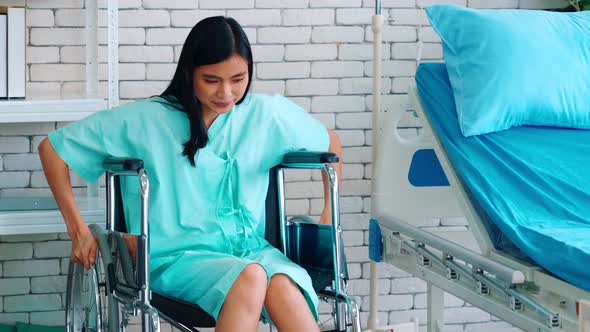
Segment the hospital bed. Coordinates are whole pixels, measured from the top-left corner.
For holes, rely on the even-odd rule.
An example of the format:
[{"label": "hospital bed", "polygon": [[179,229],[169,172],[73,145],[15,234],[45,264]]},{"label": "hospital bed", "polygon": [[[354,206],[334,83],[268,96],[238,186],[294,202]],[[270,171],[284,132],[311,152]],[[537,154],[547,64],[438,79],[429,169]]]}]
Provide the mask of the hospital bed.
[{"label": "hospital bed", "polygon": [[[149,227],[148,218],[149,180],[141,159],[110,158],[104,161],[104,167],[107,171],[107,226],[90,225],[90,229],[99,242],[96,264],[88,271],[80,263],[71,263],[69,267],[66,298],[66,332],[107,332],[124,331],[132,317],[141,317],[142,331],[159,332],[161,318],[180,330],[186,332],[195,332],[200,328],[215,327],[215,320],[198,306],[151,290],[149,280]],[[307,270],[320,299],[330,303],[332,307],[331,319],[320,327],[325,331],[361,331],[359,309],[355,299],[345,294],[348,277],[342,242],[342,230],[340,225],[338,179],[334,167],[330,164],[338,161],[338,157],[332,153],[302,151],[290,153],[284,156],[281,164],[272,169],[269,175],[269,186],[266,201],[266,240],[282,251],[294,262]],[[284,173],[288,168],[319,169],[327,174],[330,186],[332,225],[321,225],[304,216],[299,216],[286,220]],[[136,185],[140,187],[141,201],[141,220],[128,221],[141,223],[141,233],[138,238],[137,257],[132,260],[121,234],[127,230],[125,219],[124,206],[120,188],[126,185]]]},{"label": "hospital bed", "polygon": [[[588,184],[587,159],[590,151],[580,151],[577,142],[589,142],[590,131],[547,127],[520,127],[481,136],[465,138],[459,131],[452,91],[444,63],[427,63],[420,65],[416,75],[417,86],[410,94],[413,106],[383,113],[379,135],[378,156],[373,175],[372,216],[370,223],[370,257],[373,261],[390,263],[427,282],[428,331],[443,331],[444,309],[443,293],[447,292],[525,331],[590,331],[588,302],[590,297],[590,214],[581,214],[590,203],[590,186],[578,186],[586,190],[572,192],[566,181],[559,187],[548,187],[543,176]],[[413,108],[424,125],[417,138],[403,138],[398,129],[399,121]],[[465,216],[469,226],[428,228],[431,219]],[[535,219],[547,215],[555,217],[544,220]]]}]

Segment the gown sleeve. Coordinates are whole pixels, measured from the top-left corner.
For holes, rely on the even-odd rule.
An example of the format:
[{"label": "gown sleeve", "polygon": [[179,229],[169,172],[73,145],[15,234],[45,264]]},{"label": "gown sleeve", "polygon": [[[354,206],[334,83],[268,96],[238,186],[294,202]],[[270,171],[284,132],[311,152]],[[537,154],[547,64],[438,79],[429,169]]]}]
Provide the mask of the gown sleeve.
[{"label": "gown sleeve", "polygon": [[109,110],[100,111],[80,120],[67,125],[49,134],[48,138],[55,151],[66,164],[86,181],[94,182],[105,172],[103,161],[108,157],[123,156],[126,145],[130,142],[125,140],[124,128],[125,128],[126,115],[133,107],[134,102]]},{"label": "gown sleeve", "polygon": [[274,143],[282,148],[278,149],[284,154],[290,152],[305,150],[308,151],[318,151],[323,152],[328,151],[329,143],[329,136],[326,127],[319,121],[313,117],[298,105],[286,98],[281,96],[273,96],[274,120],[275,120],[277,133],[275,136],[278,140]]}]

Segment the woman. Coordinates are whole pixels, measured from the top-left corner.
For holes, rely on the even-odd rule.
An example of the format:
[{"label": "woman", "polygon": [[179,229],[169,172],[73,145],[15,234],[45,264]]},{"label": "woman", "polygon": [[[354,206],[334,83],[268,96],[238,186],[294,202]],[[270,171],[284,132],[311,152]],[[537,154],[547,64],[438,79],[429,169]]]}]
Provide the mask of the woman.
[{"label": "woman", "polygon": [[[298,150],[331,151],[341,156],[341,146],[337,136],[284,97],[256,95],[248,92],[252,77],[253,60],[249,43],[243,30],[234,19],[222,17],[212,17],[199,22],[190,32],[183,47],[176,72],[169,86],[160,96],[133,102],[109,111],[103,111],[51,133],[39,146],[39,152],[49,185],[59,205],[72,240],[72,261],[84,264],[87,269],[94,263],[97,244],[75,205],[68,173],[68,166],[92,183],[104,172],[102,161],[108,156],[142,158],[150,180],[150,279],[153,290],[197,304],[216,319],[218,331],[256,331],[261,314],[272,321],[282,331],[317,331],[317,298],[307,273],[264,240],[264,204],[270,168],[279,163],[285,153]],[[139,206],[138,184],[124,183],[123,194],[126,206]],[[139,209],[126,209],[127,221],[139,220]],[[320,222],[329,222],[329,203],[327,199]],[[130,234],[139,233],[139,223],[129,223]],[[132,235],[125,237],[132,253],[136,250]],[[340,163],[335,168],[340,173]]]}]

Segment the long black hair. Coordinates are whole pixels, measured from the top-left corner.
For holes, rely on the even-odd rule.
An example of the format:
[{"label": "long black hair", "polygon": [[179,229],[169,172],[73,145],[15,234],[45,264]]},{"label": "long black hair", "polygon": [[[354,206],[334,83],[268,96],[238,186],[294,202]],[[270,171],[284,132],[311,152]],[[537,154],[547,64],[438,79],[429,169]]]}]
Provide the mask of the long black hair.
[{"label": "long black hair", "polygon": [[168,102],[177,106],[178,110],[185,112],[190,122],[190,137],[184,144],[183,155],[187,157],[192,166],[195,166],[195,155],[199,149],[205,147],[209,139],[202,115],[201,104],[195,94],[193,75],[195,68],[200,66],[218,63],[230,58],[234,54],[238,54],[248,62],[248,83],[244,95],[236,104],[240,104],[247,96],[252,79],[253,61],[250,44],[245,33],[237,21],[228,17],[216,16],[203,19],[194,26],[189,33],[183,46],[175,73],[168,87],[160,96]]}]

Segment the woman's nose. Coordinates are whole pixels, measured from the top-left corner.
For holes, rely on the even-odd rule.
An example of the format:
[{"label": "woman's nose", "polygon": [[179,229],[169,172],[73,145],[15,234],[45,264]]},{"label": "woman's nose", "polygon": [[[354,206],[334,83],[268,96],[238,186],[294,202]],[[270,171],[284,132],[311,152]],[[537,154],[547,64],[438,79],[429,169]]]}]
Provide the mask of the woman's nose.
[{"label": "woman's nose", "polygon": [[223,98],[225,98],[231,96],[231,85],[228,83],[222,83],[219,87],[217,91],[218,97]]}]

